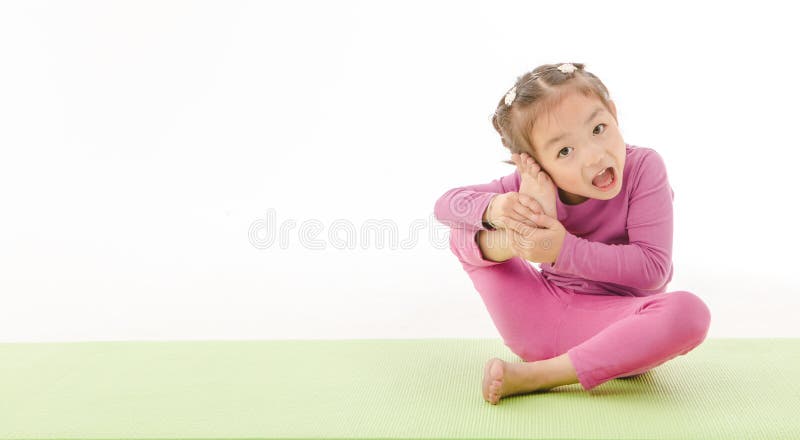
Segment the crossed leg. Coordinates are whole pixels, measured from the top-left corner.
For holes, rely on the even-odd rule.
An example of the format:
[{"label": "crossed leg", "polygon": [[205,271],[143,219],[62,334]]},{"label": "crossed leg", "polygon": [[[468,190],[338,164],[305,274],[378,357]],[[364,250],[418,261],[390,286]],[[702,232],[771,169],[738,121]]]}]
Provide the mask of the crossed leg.
[{"label": "crossed leg", "polygon": [[590,295],[573,293],[567,297],[569,302],[565,315],[566,324],[559,328],[558,343],[558,353],[566,353],[575,365],[580,382],[585,389],[589,390],[611,379],[639,375],[680,355],[684,355],[699,345],[706,337],[710,323],[710,312],[703,300],[689,291],[673,291],[642,297],[626,297],[614,295]]},{"label": "crossed leg", "polygon": [[495,405],[504,396],[549,389],[555,386],[577,383],[589,390],[611,379],[639,375],[679,355],[687,353],[703,341],[708,330],[711,315],[702,300],[691,292],[679,291],[643,297],[580,294],[551,284],[528,262],[518,257],[499,264],[481,267],[465,267],[506,346],[526,362],[513,364],[493,357],[485,365],[483,387],[484,398]]}]

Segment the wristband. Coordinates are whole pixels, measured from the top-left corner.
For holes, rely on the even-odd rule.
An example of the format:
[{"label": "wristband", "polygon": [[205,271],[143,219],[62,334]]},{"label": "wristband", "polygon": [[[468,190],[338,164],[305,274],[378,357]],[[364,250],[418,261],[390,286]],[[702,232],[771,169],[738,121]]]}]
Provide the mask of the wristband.
[{"label": "wristband", "polygon": [[[492,221],[482,221],[482,224],[484,228],[488,230],[493,231],[497,229],[495,225],[490,222]],[[496,195],[491,198],[489,205],[487,205],[486,212],[488,214],[492,204],[497,196]]]}]

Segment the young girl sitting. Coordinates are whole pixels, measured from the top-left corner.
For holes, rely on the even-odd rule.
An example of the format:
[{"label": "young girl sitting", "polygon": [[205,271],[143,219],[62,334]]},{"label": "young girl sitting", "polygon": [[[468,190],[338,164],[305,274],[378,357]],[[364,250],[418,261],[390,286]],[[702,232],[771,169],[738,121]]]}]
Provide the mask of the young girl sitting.
[{"label": "young girl sitting", "polygon": [[[494,357],[485,364],[482,392],[485,400],[496,405],[502,397],[578,383],[587,391],[611,379],[639,375],[698,346],[707,336],[711,312],[700,298],[689,291],[665,291],[672,276],[673,194],[662,157],[653,149],[625,144],[619,130],[616,108],[602,82],[579,63],[541,66],[521,76],[500,101],[491,121],[509,152],[516,171],[486,184],[457,187],[446,192],[435,202],[435,218],[450,227],[450,247],[474,284],[506,346],[526,362],[507,362]],[[529,263],[540,263],[540,272]]]}]

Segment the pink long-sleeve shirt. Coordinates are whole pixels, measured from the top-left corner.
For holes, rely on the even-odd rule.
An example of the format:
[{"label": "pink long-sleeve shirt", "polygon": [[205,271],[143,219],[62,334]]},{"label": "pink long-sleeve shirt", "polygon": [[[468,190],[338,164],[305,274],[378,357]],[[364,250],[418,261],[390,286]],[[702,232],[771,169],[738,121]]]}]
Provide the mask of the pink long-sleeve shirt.
[{"label": "pink long-sleeve shirt", "polygon": [[[674,191],[669,183],[665,164],[661,156],[653,149],[626,144],[626,160],[623,172],[622,190],[611,200],[589,199],[578,205],[566,205],[556,196],[558,219],[567,231],[560,253],[554,263],[540,263],[541,274],[554,284],[581,293],[632,296],[646,296],[664,292],[673,275],[672,255]],[[446,192],[435,202],[434,215],[437,220],[450,227],[450,248],[468,272],[480,267],[501,264],[484,258],[476,241],[478,231],[486,228],[482,224],[483,214],[491,198],[500,193],[519,191],[520,176],[517,169],[512,173],[488,183],[454,188]]]}]

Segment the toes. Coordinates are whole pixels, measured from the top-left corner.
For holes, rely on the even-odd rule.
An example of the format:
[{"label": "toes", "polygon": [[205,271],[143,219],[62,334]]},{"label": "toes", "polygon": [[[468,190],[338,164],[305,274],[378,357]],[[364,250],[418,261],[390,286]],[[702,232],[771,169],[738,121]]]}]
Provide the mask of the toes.
[{"label": "toes", "polygon": [[535,163],[535,160],[528,154],[523,152],[525,161],[531,163]]},{"label": "toes", "polygon": [[500,381],[495,380],[490,387],[490,395],[494,395],[499,396],[501,393],[502,386],[502,382]]},{"label": "toes", "polygon": [[492,358],[487,363],[485,367],[485,378],[486,394],[490,403],[495,404],[500,401],[504,372],[504,361],[498,358]]},{"label": "toes", "polygon": [[520,161],[524,167],[526,167],[528,172],[534,174],[539,171],[539,167],[535,160],[528,155],[523,152],[524,156],[522,156]]}]

